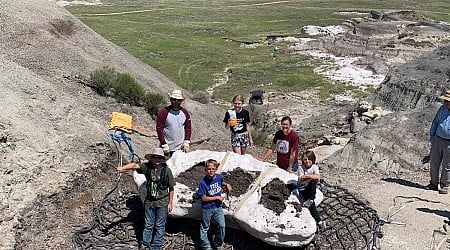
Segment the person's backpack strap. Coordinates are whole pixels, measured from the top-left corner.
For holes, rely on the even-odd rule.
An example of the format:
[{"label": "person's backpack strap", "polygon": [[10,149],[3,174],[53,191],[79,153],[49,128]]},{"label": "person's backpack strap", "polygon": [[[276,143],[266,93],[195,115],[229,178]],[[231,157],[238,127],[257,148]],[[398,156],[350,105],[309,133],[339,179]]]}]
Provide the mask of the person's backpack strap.
[{"label": "person's backpack strap", "polygon": [[168,184],[168,182],[166,178],[166,171],[167,167],[164,163],[163,166],[161,170],[160,177],[160,182],[163,187],[166,187]]}]

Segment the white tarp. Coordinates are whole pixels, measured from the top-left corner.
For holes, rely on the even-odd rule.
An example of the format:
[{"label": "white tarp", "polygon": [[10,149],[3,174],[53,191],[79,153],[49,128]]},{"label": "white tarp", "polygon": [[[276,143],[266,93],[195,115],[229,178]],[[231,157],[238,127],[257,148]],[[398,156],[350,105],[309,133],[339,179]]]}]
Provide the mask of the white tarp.
[{"label": "white tarp", "polygon": [[[232,171],[238,167],[246,171],[259,172],[259,176],[252,183],[246,193],[239,196],[231,196],[230,200],[224,201],[230,209],[223,209],[227,220],[227,226],[238,226],[252,235],[272,245],[291,247],[307,245],[313,238],[316,231],[316,223],[307,208],[302,208],[299,213],[293,205],[300,203],[295,191],[284,202],[287,208],[278,215],[260,203],[263,187],[276,178],[287,184],[297,182],[297,175],[289,173],[269,163],[259,161],[248,155],[240,155],[230,152],[219,152],[204,150],[199,150],[186,153],[177,150],[167,162],[176,180],[177,176],[199,163],[210,159],[214,159],[220,162],[219,170],[223,173]],[[193,203],[192,198],[197,190],[177,182],[175,189],[173,209],[171,216],[178,217],[185,217],[195,219],[200,219],[201,205],[199,201]],[[140,192],[145,192],[145,176],[134,173],[135,181],[140,187]],[[323,199],[323,194],[317,189],[315,203],[319,204]],[[191,180],[198,185],[200,180]]]}]

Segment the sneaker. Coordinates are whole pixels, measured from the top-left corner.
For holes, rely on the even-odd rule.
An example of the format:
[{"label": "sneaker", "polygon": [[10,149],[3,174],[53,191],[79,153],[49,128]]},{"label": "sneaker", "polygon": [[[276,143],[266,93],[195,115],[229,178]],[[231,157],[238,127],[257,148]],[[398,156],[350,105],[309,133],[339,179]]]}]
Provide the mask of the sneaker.
[{"label": "sneaker", "polygon": [[431,184],[429,184],[423,188],[427,189],[425,190],[429,190],[438,191],[438,186],[436,185],[434,185],[430,183]]},{"label": "sneaker", "polygon": [[448,194],[448,187],[442,187],[439,191],[440,194]]},{"label": "sneaker", "polygon": [[306,200],[303,204],[303,207],[309,208],[313,203],[314,201],[310,199]]},{"label": "sneaker", "polygon": [[326,222],[324,221],[320,221],[318,224],[318,225],[320,229],[321,230],[325,230],[326,228]]}]

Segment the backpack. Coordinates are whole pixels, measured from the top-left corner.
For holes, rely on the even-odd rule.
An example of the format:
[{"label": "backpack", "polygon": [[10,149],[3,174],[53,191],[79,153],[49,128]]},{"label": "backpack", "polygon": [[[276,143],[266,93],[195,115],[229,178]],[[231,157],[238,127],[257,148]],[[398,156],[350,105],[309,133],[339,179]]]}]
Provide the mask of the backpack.
[{"label": "backpack", "polygon": [[168,180],[166,176],[166,172],[167,166],[164,164],[161,169],[159,179],[155,180],[152,179],[152,176],[146,176],[147,180],[147,199],[152,200],[150,201],[158,200],[164,198],[169,195],[167,193],[161,196],[160,192],[168,188]]}]

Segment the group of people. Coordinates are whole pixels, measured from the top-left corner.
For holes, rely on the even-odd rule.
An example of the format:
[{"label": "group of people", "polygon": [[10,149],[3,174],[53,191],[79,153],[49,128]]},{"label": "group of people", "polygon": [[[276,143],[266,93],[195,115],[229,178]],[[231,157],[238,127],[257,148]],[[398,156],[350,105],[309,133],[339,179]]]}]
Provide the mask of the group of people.
[{"label": "group of people", "polygon": [[[172,173],[165,163],[166,157],[170,157],[177,150],[189,151],[191,132],[191,119],[188,111],[181,106],[184,96],[180,90],[175,90],[169,94],[171,104],[160,111],[157,117],[156,126],[160,147],[156,148],[149,154],[144,156],[148,161],[140,164],[130,163],[123,166],[115,166],[118,171],[135,169],[144,174],[147,180],[147,193],[144,199],[145,217],[145,226],[141,249],[162,249],[167,216],[172,210],[175,181]],[[320,179],[320,172],[316,162],[316,157],[313,151],[309,150],[303,153],[300,165],[298,161],[299,138],[296,132],[292,129],[292,119],[287,116],[281,119],[281,129],[276,132],[270,146],[263,156],[256,158],[262,161],[267,160],[275,150],[276,152],[276,165],[290,173],[299,175],[297,189],[303,201],[303,206],[308,207],[313,217],[321,229],[325,228],[325,222],[321,220],[314,201],[317,185]],[[205,162],[205,177],[200,181],[197,193],[202,202],[202,208],[200,228],[200,240],[202,249],[220,248],[223,242],[225,234],[225,221],[222,208],[223,194],[222,186],[226,186],[226,193],[232,191],[232,186],[224,181],[223,176],[217,172],[219,164],[216,160],[210,159]],[[444,102],[436,114],[431,126],[430,133],[431,147],[430,184],[425,188],[435,190],[447,195],[450,179],[450,89],[441,98]],[[230,140],[233,151],[238,154],[245,154],[247,148],[253,145],[250,115],[248,111],[243,109],[244,97],[237,94],[232,100],[233,108],[226,112],[223,121],[231,133]],[[211,218],[217,222],[217,229],[212,246],[209,241],[207,233],[209,229]],[[441,164],[443,165],[439,179],[439,172]]]},{"label": "group of people", "polygon": [[[277,131],[272,141],[271,145],[262,157],[255,157],[263,162],[268,159],[272,154],[275,149],[277,153],[277,158],[276,165],[285,170],[291,173],[295,173],[298,169],[298,156],[299,138],[296,132],[291,128],[292,124],[292,119],[288,116],[286,116],[281,119],[281,130]],[[238,154],[245,154],[247,148],[254,145],[251,132],[251,121],[249,112],[243,108],[244,97],[240,95],[236,95],[232,100],[233,108],[227,111],[223,120],[227,129],[230,129],[230,138],[233,151]]]},{"label": "group of people", "polygon": [[[145,175],[146,183],[145,194],[141,197],[144,204],[145,218],[145,226],[142,239],[141,249],[161,249],[163,245],[167,214],[173,210],[173,202],[175,181],[171,169],[167,167],[165,160],[178,150],[189,151],[191,132],[191,121],[189,112],[181,105],[185,97],[180,90],[174,90],[169,94],[170,105],[162,109],[157,115],[156,128],[160,147],[154,149],[144,157],[148,161],[141,163],[131,163],[121,166],[114,166],[118,171],[135,170],[139,173]],[[275,149],[277,153],[277,165],[281,168],[299,175],[299,191],[305,199],[304,206],[309,207],[315,220],[322,226],[320,216],[315,207],[314,201],[317,182],[320,178],[319,170],[315,162],[315,154],[311,151],[306,152],[302,158],[302,164],[300,168],[297,160],[299,139],[295,131],[291,130],[292,120],[288,117],[284,117],[281,121],[281,130],[276,133],[272,144],[266,153],[259,159],[265,161]],[[202,208],[200,227],[200,243],[202,249],[218,249],[222,246],[225,235],[225,221],[222,204],[224,198],[223,191],[232,192],[232,187],[229,183],[225,182],[222,174],[216,173],[220,163],[213,159],[205,161],[205,175],[199,183],[197,194],[201,198]],[[225,127],[231,131],[230,141],[234,152],[238,154],[245,154],[247,148],[253,145],[249,112],[243,108],[244,100],[243,96],[237,95],[232,100],[233,108],[227,111],[224,118]],[[208,239],[208,231],[210,226],[211,218],[215,220],[217,225],[217,230],[212,246]],[[223,185],[227,190],[222,190]]]},{"label": "group of people", "polygon": [[[173,202],[175,181],[171,170],[165,162],[166,156],[162,148],[154,148],[150,154],[144,156],[148,161],[140,164],[136,163],[131,163],[121,166],[114,166],[120,172],[132,169],[137,170],[139,173],[144,174],[147,180],[147,188],[144,202],[145,224],[140,250],[153,249],[162,249],[164,241],[165,227],[168,213],[172,212],[173,206]],[[222,202],[224,198],[222,187],[225,186],[227,192],[232,192],[232,186],[224,181],[223,175],[216,173],[219,165],[215,159],[210,159],[205,162],[205,175],[200,181],[197,193],[201,199],[202,207],[200,229],[200,239],[202,249],[211,249],[211,245],[208,238],[208,232],[210,225],[211,217],[217,222],[217,231],[214,238],[213,247],[219,250],[225,237],[225,219],[222,207]]]},{"label": "group of people", "polygon": [[[144,157],[148,161],[141,163],[131,163],[121,166],[116,166],[110,162],[119,172],[134,169],[137,173],[145,175],[146,181],[143,198],[141,197],[144,204],[145,222],[145,226],[140,247],[141,250],[149,249],[156,250],[162,249],[164,241],[165,227],[168,213],[172,212],[173,206],[173,202],[175,181],[171,169],[167,166],[166,161],[175,151],[182,150],[187,153],[189,150],[191,134],[191,121],[189,113],[181,104],[185,98],[180,90],[175,90],[168,94],[171,104],[160,111],[157,116],[156,127],[158,138],[160,143],[160,147],[154,149]],[[225,235],[225,219],[222,207],[222,202],[224,198],[222,187],[225,186],[227,192],[232,192],[232,186],[224,181],[223,175],[216,173],[218,168],[219,164],[216,160],[210,159],[205,162],[205,175],[199,183],[197,194],[201,198],[202,206],[200,229],[200,239],[202,249],[211,249],[211,245],[208,239],[208,232],[210,225],[211,217],[217,222],[217,230],[212,247],[219,249],[223,242]]]}]

